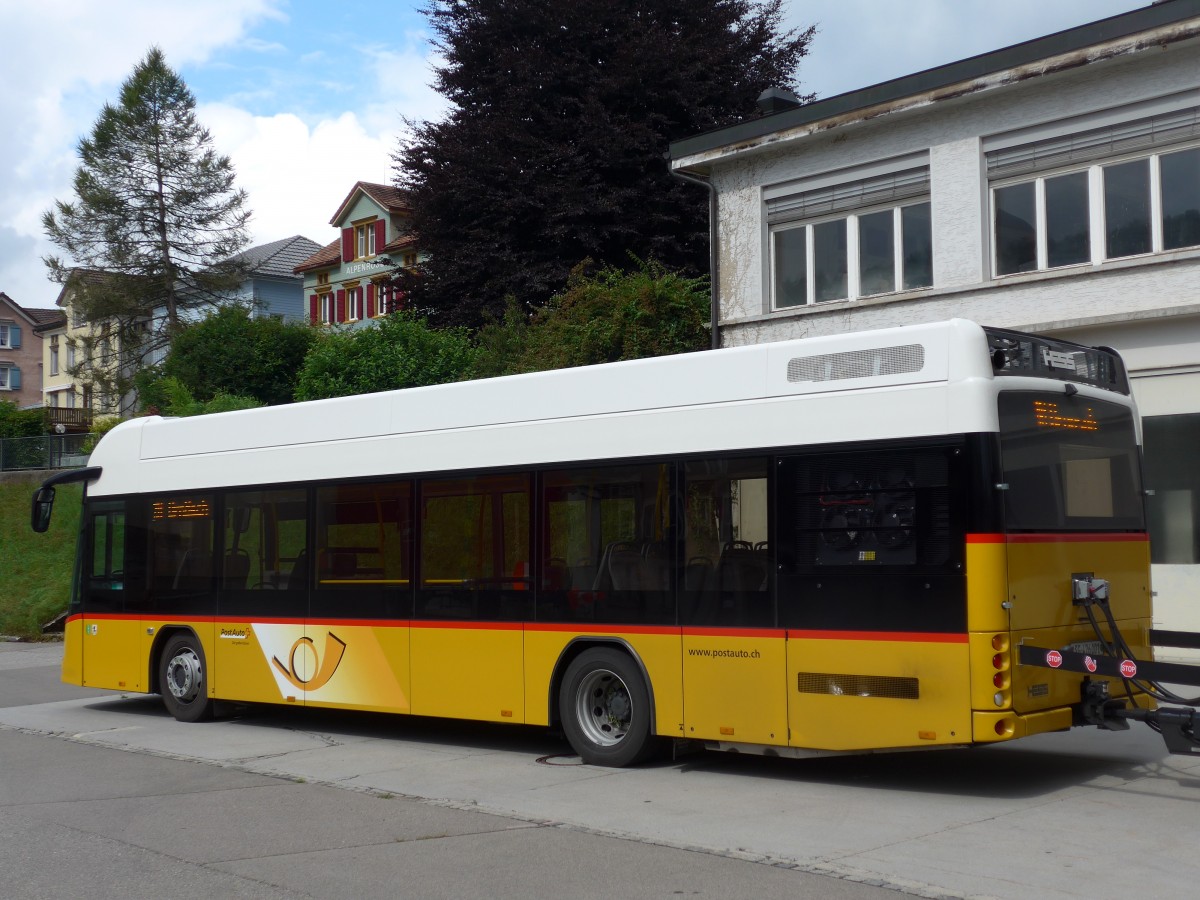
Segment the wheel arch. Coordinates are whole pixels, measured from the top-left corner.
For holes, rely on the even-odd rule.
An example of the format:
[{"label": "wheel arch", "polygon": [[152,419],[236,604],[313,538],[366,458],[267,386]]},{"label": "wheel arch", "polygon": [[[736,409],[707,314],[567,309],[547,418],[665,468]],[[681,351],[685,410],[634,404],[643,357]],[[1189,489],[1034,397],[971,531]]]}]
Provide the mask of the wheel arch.
[{"label": "wheel arch", "polygon": [[649,697],[649,727],[651,736],[657,734],[656,721],[656,703],[653,683],[643,660],[634,648],[625,639],[609,636],[579,636],[568,642],[560,653],[553,669],[547,699],[549,722],[552,727],[561,727],[561,718],[559,710],[559,696],[566,670],[575,659],[587,650],[600,647],[616,648],[630,657],[641,675]]},{"label": "wheel arch", "polygon": [[203,642],[198,633],[192,628],[185,625],[166,625],[159,629],[152,644],[148,659],[149,669],[149,693],[162,693],[161,686],[158,682],[161,658],[165,646],[172,637],[179,634],[190,634],[203,649]]}]

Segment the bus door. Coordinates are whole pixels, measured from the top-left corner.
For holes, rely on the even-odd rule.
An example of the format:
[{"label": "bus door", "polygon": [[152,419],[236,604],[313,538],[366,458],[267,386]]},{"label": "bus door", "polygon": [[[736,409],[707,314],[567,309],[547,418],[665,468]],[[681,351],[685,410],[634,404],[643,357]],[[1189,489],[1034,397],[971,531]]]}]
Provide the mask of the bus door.
[{"label": "bus door", "polygon": [[214,664],[210,669],[210,684],[221,699],[260,702],[304,704],[306,687],[319,660],[306,630],[309,583],[307,543],[307,490],[297,488],[281,490],[253,490],[226,493],[222,513],[223,522]]},{"label": "bus door", "polygon": [[389,712],[411,712],[410,620],[412,613],[412,485],[409,481],[328,486],[316,489],[313,535],[312,576],[304,653],[312,656],[313,667],[305,674],[307,703]]},{"label": "bus door", "polygon": [[89,501],[85,508],[84,543],[79,586],[82,603],[83,686],[117,690],[146,691],[148,674],[143,622],[125,618],[126,520],[126,501]]},{"label": "bus door", "polygon": [[525,721],[524,668],[524,623],[532,618],[533,596],[530,573],[530,476],[523,474],[422,480],[419,499],[420,564],[411,637],[412,711],[417,714],[517,723]]},{"label": "bus door", "polygon": [[805,454],[779,460],[778,510],[780,624],[788,628],[788,714],[792,747],[838,750],[964,743],[971,741],[969,644],[966,629],[963,504],[952,502],[954,477],[964,478],[962,450],[957,447],[936,446]]},{"label": "bus door", "polygon": [[681,577],[679,614],[683,632],[684,738],[768,744],[784,744],[787,732],[786,647],[784,632],[776,628],[773,584],[774,555],[768,539],[770,461],[766,458],[688,461],[684,466],[684,566]]}]

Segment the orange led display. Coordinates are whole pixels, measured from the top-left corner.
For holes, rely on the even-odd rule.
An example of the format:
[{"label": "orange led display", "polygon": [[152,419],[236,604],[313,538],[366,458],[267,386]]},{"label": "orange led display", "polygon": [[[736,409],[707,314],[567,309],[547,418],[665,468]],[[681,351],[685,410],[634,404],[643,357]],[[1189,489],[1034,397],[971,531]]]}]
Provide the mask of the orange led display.
[{"label": "orange led display", "polygon": [[1074,416],[1066,415],[1060,412],[1057,403],[1043,400],[1033,400],[1035,422],[1038,427],[1082,431],[1098,431],[1100,427],[1099,422],[1095,421],[1093,409],[1088,408],[1085,416]]}]

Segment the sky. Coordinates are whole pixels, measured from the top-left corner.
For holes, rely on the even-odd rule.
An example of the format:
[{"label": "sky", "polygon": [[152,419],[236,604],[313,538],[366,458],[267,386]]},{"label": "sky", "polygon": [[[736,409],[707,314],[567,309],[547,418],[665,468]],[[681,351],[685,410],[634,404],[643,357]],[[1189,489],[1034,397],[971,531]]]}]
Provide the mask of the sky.
[{"label": "sky", "polygon": [[[6,42],[0,58],[0,120],[6,125],[0,143],[0,290],[25,307],[53,307],[60,286],[49,281],[41,258],[56,251],[42,234],[41,217],[56,200],[70,201],[79,140],[89,133],[105,102],[117,102],[120,86],[153,44],[159,46],[196,96],[198,119],[211,133],[216,150],[232,158],[239,184],[250,195],[252,246],[300,234],[324,245],[338,237],[329,220],[356,181],[392,182],[392,156],[406,120],[435,120],[445,113],[446,103],[429,85],[437,58],[420,0],[336,0],[103,0],[58,0],[53,4],[0,0]],[[801,91],[826,98],[1148,5],[1147,0],[819,0],[783,0],[787,27],[817,26],[818,32],[798,73]]]}]

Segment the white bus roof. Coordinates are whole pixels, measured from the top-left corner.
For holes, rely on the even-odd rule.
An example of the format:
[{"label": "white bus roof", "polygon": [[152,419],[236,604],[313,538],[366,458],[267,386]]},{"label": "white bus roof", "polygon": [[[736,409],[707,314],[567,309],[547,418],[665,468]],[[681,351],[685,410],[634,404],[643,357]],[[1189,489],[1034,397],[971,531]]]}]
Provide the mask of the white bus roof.
[{"label": "white bus roof", "polygon": [[104,472],[88,493],[102,495],[280,483],[739,450],[816,443],[913,437],[995,429],[995,404],[980,403],[979,386],[993,390],[986,334],[978,324],[964,320],[950,321],[394,391],[181,419],[141,418],[121,424],[103,439],[89,462]]}]

